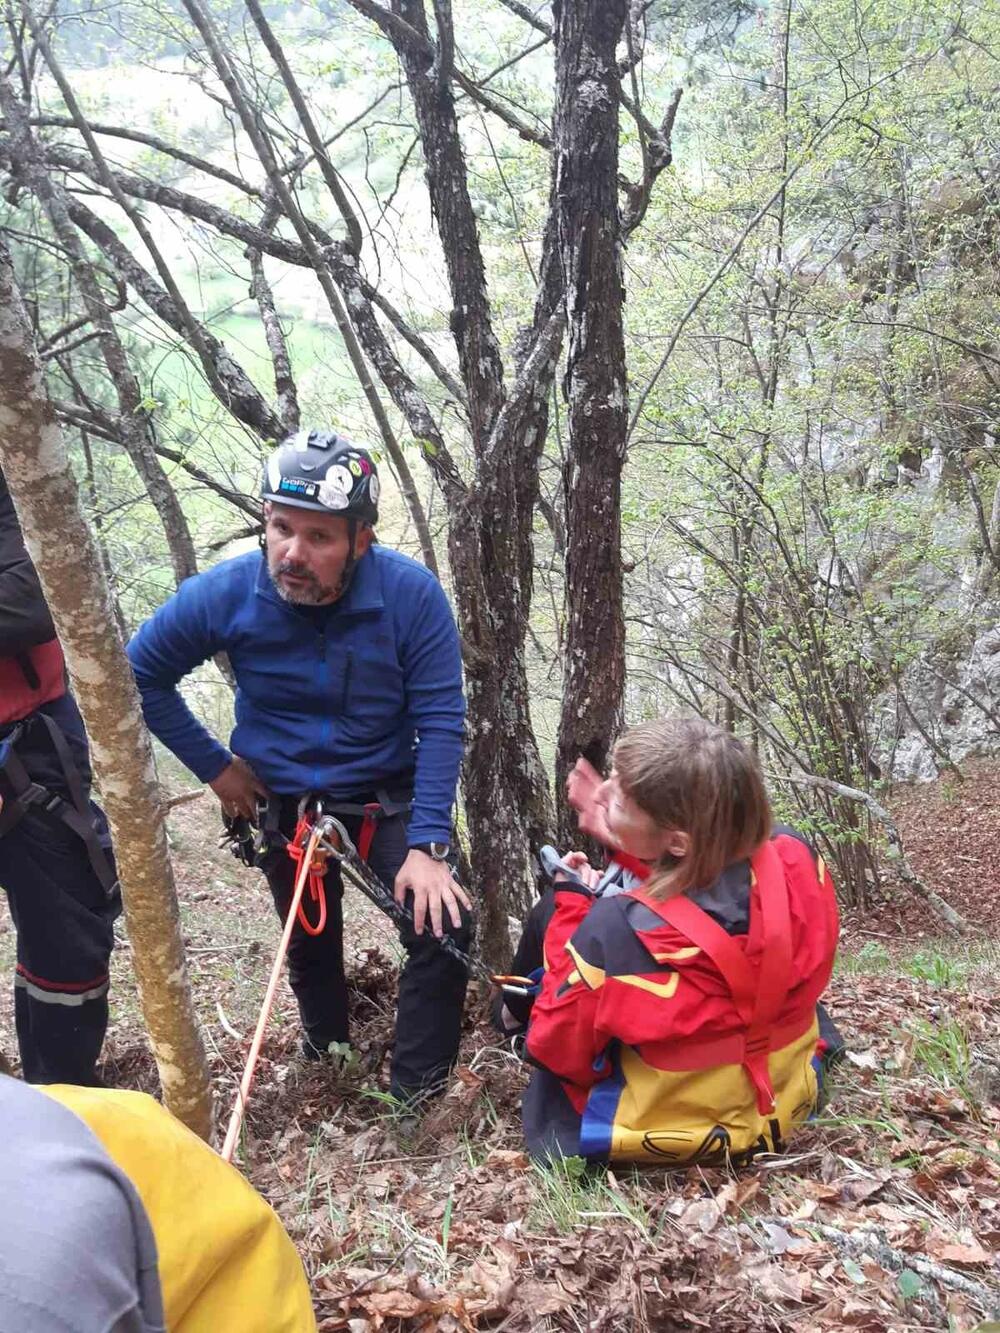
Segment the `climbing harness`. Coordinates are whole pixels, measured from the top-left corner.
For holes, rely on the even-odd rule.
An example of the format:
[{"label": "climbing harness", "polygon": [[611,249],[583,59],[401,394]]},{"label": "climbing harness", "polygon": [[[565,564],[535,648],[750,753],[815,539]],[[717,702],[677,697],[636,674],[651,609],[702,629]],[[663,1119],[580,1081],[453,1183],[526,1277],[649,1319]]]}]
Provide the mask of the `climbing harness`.
[{"label": "climbing harness", "polygon": [[[0,742],[0,773],[8,782],[12,795],[0,806],[0,837],[11,831],[30,810],[36,810],[61,822],[83,841],[94,873],[110,899],[118,891],[118,880],[111,860],[101,843],[95,824],[94,814],[86,797],[82,778],[61,728],[43,712],[15,726]],[[17,743],[25,738],[30,728],[44,726],[59,764],[72,801],[67,801],[47,787],[33,780],[17,751]]]},{"label": "climbing harness", "polygon": [[[247,866],[261,868],[269,852],[287,846],[288,840],[281,832],[283,798],[271,796],[259,799],[256,819],[252,821],[243,816],[223,815],[224,831],[220,839],[220,846],[228,846],[234,856]],[[364,803],[334,800],[328,797],[308,795],[299,800],[297,815],[299,825],[309,807],[339,817],[358,817],[361,821],[356,850],[361,859],[367,862],[373,840],[381,821],[409,812],[413,807],[410,800],[394,801],[385,789],[379,787],[375,792],[376,800]]]},{"label": "climbing harness", "polygon": [[[299,803],[296,829],[291,839],[285,839],[278,830],[279,806],[274,801],[262,802],[256,827],[243,817],[224,817],[225,831],[220,841],[244,864],[260,867],[268,852],[281,845],[298,865],[312,827],[322,819],[332,826],[333,838],[325,837],[320,848],[322,860],[309,875],[309,896],[317,918],[312,922],[304,907],[299,907],[297,919],[309,935],[317,935],[324,929],[327,915],[324,879],[330,856],[337,862],[343,875],[397,926],[415,927],[412,909],[397,902],[392,891],[368,865],[367,858],[379,821],[410,809],[410,802],[392,802],[384,791],[377,791],[378,801],[366,803],[333,802],[323,797],[304,797]],[[471,977],[494,984],[488,970],[477,957],[465,953],[447,933],[432,937],[437,945],[463,966]],[[353,842],[339,816],[360,817],[362,821],[357,844]]]},{"label": "climbing harness", "polygon": [[[342,874],[395,923],[415,929],[412,911],[398,903],[389,889],[364,861],[343,824],[331,814],[324,812],[321,801],[311,801],[301,810],[295,832],[286,849],[298,867],[291,901],[226,1136],[221,1156],[227,1161],[232,1160],[251,1090],[264,1034],[291,936],[297,920],[310,934],[318,934],[326,925],[326,905],[324,879],[331,860],[337,863]],[[491,975],[479,959],[463,951],[448,934],[432,937],[440,948],[463,966],[472,977],[492,983]],[[307,882],[318,913],[316,923],[310,922],[302,906]]]},{"label": "climbing harness", "polygon": [[[415,931],[412,909],[399,903],[390,888],[380,879],[363,858],[359,846],[355,846],[345,827],[337,818],[323,810],[322,803],[317,801],[315,811],[311,817],[307,809],[300,818],[297,836],[311,825],[311,820],[324,823],[333,833],[325,835],[320,847],[327,861],[331,856],[338,864],[342,875],[398,926],[406,926]],[[465,968],[471,977],[490,982],[492,977],[483,963],[474,955],[465,953],[448,933],[431,937],[437,945]],[[290,844],[288,849],[295,859],[299,859]],[[320,878],[327,868],[325,862]],[[325,913],[325,906],[321,906],[321,913]]]}]

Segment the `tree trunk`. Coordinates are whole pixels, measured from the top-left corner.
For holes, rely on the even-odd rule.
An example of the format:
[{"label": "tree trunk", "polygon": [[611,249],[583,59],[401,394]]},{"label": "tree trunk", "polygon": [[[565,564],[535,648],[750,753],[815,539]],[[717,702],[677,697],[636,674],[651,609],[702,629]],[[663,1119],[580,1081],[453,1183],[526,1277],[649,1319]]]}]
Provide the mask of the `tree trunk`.
[{"label": "tree trunk", "polygon": [[[445,495],[449,513],[449,551],[466,674],[468,706],[463,788],[477,892],[482,906],[483,953],[500,965],[510,953],[506,915],[523,915],[531,901],[530,848],[550,837],[550,797],[531,722],[524,646],[531,591],[531,529],[539,453],[544,443],[548,400],[562,333],[559,277],[550,258],[542,257],[543,278],[531,327],[521,341],[516,380],[508,394],[491,310],[477,221],[473,212],[446,48],[431,43],[424,0],[394,0],[393,11],[351,0],[382,27],[400,57],[417,118],[433,214],[439,232],[452,301],[451,326],[467,403],[475,475],[468,486],[448,474],[443,439],[425,452]],[[384,383],[393,384],[376,358]],[[434,12],[446,21],[446,4]],[[547,251],[554,247],[554,233],[547,237]]]},{"label": "tree trunk", "polygon": [[205,1139],[212,1133],[212,1094],[205,1053],[192,1006],[175,889],[149,739],[143,723],[138,694],[112,616],[109,593],[99,555],[81,512],[76,485],[53,409],[45,393],[41,369],[6,248],[0,240],[0,454],[25,537],[53,615],[92,744],[94,765],[114,837],[141,1003],[159,1071],[165,1101],[170,1110]]},{"label": "tree trunk", "polygon": [[560,834],[564,842],[578,841],[575,822],[562,797],[566,775],[581,754],[601,770],[621,721],[625,666],[620,491],[628,420],[623,322],[622,234],[617,191],[620,78],[615,53],[628,11],[626,0],[563,0],[553,6],[557,58],[556,149],[556,205],[568,324],[567,366],[564,385],[569,407],[569,442],[564,473],[567,515],[566,590],[567,619],[563,701],[557,745],[556,776],[560,805]]}]

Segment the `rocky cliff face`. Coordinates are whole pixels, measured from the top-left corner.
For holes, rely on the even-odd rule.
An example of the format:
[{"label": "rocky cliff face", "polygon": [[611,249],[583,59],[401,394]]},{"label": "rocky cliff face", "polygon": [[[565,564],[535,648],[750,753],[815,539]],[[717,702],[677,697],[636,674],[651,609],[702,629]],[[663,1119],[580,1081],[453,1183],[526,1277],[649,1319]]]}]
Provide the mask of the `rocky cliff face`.
[{"label": "rocky cliff face", "polygon": [[[970,649],[946,671],[919,662],[906,675],[907,696],[925,731],[951,760],[958,762],[968,757],[1000,754],[1000,607],[994,609],[993,624],[975,636]],[[911,720],[900,718],[900,737],[893,747],[885,747],[893,778],[900,781],[927,781],[939,776],[942,760]]]}]

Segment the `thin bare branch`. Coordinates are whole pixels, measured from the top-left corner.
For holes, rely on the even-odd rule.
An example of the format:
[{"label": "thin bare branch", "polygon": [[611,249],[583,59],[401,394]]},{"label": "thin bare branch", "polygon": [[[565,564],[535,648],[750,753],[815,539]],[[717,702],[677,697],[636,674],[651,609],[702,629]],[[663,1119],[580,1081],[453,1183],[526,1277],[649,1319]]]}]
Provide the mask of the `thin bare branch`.
[{"label": "thin bare branch", "polygon": [[58,188],[45,168],[43,154],[27,121],[27,112],[8,79],[0,75],[0,107],[8,125],[12,150],[25,182],[39,200],[70,259],[73,276],[91,321],[102,332],[98,342],[108,376],[118,398],[123,444],[139,474],[163,526],[177,584],[198,570],[190,529],[177,497],[153,450],[148,414],[143,409],[141,392],[101,292],[93,266],[89,262],[67,208],[66,193]]},{"label": "thin bare branch", "polygon": [[216,69],[239,116],[244,129],[266,173],[277,202],[293,226],[335,318],[353,367],[393,464],[403,497],[417,530],[424,562],[436,573],[437,565],[432,535],[406,459],[372,378],[344,301],[333,280],[329,268],[317,246],[313,234],[283,176],[268,137],[262,130],[261,122],[219,37],[212,19],[199,0],[182,0],[183,5],[202,37]]},{"label": "thin bare branch", "polygon": [[356,254],[360,253],[363,240],[361,225],[339,176],[330,160],[297,81],[278,41],[257,0],[244,0],[267,51],[277,67],[327,186],[345,223],[351,247]]},{"label": "thin bare branch", "polygon": [[363,276],[359,276],[360,291],[379,309],[402,337],[418,353],[456,402],[466,411],[468,407],[467,398],[464,388],[450,371],[446,368],[432,348],[412,327],[386,297]]},{"label": "thin bare branch", "polygon": [[[154,203],[167,210],[180,212],[242,242],[291,264],[302,267],[310,267],[309,258],[301,245],[278,234],[266,232],[229,211],[200,197],[128,172],[116,170],[112,172],[116,185],[127,195]],[[40,154],[48,166],[61,168],[100,183],[101,175],[95,163],[83,154],[56,146],[39,146]],[[10,136],[0,142],[0,160],[13,161]]]},{"label": "thin bare branch", "polygon": [[189,309],[172,274],[141,213],[132,206],[127,196],[118,186],[76,97],[45,35],[32,14],[28,0],[22,0],[22,10],[44,60],[57,84],[76,127],[83,137],[97,168],[102,183],[128,218],[148,251],[188,340],[197,353],[213,392],[225,403],[228,396],[227,384],[217,373],[216,365],[204,338],[202,328]]},{"label": "thin bare branch", "polygon": [[480,85],[456,68],[453,81],[474,101],[513,129],[523,140],[534,143],[548,151],[552,149],[553,143],[551,135],[546,131],[538,129],[520,117],[506,105],[484,91]]},{"label": "thin bare branch", "polygon": [[403,44],[413,53],[425,57],[430,63],[434,58],[434,47],[427,38],[398,15],[372,0],[347,0],[361,14],[375,21],[394,45]]},{"label": "thin bare branch", "polygon": [[300,412],[296,386],[286,339],[276,307],[271,287],[267,280],[262,256],[259,250],[249,247],[246,253],[251,266],[252,278],[250,292],[258,306],[273,367],[279,414],[285,434],[294,434],[300,427]]},{"label": "thin bare branch", "polygon": [[763,204],[755,211],[726,255],[689,303],[675,327],[665,351],[653,374],[639,395],[629,426],[629,438],[634,431],[648,398],[666,367],[683,332],[692,317],[736,261],[746,241],[794,179],[813,158],[816,150],[843,122],[845,109],[858,99],[871,93],[876,87],[897,75],[897,70],[866,87],[848,95],[829,115],[811,138],[793,166],[783,174],[782,179]]},{"label": "thin bare branch", "polygon": [[187,341],[191,323],[197,324],[199,334],[197,342],[191,344],[206,372],[206,378],[219,400],[234,417],[267,441],[281,436],[281,421],[226,346],[188,311],[186,320],[171,296],[143,267],[113,229],[76,197],[68,197],[67,210],[72,220],[101,250],[122,282],[130,285],[157,317]]},{"label": "thin bare branch", "polygon": [[551,38],[552,34],[551,26],[532,11],[530,7],[521,0],[499,0],[502,6],[537,30]]},{"label": "thin bare branch", "polygon": [[968,922],[934,890],[927,887],[913,869],[905,855],[897,824],[888,810],[869,793],[811,773],[774,775],[778,780],[822,790],[865,806],[885,831],[887,840],[887,855],[900,877],[916,893],[927,901],[938,917],[957,933],[964,934],[968,932]]},{"label": "thin bare branch", "polygon": [[[93,133],[107,137],[113,137],[141,144],[172,158],[196,170],[225,182],[241,192],[251,196],[261,197],[262,191],[239,176],[212,162],[190,153],[179,146],[150,133],[123,126],[116,126],[101,122],[88,121],[89,127]],[[71,117],[46,114],[30,118],[32,126],[79,129],[77,122]],[[0,132],[6,127],[0,121]]]}]

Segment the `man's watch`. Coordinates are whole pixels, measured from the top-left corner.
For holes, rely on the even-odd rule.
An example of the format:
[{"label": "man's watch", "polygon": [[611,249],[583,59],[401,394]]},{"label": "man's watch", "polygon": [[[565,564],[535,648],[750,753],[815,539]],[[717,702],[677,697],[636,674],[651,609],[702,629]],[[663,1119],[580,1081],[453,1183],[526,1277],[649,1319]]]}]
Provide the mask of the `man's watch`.
[{"label": "man's watch", "polygon": [[432,842],[416,845],[410,850],[417,850],[422,852],[429,856],[436,861],[443,862],[447,860],[450,852],[450,844],[447,842]]}]

